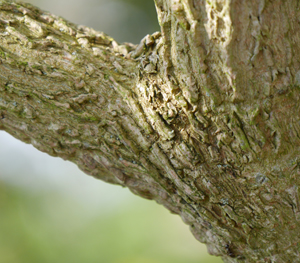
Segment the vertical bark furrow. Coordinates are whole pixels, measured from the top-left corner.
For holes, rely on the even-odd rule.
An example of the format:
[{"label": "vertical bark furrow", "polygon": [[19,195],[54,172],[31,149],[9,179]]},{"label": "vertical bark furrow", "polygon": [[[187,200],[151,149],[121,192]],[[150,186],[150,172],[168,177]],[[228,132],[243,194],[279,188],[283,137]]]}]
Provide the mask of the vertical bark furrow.
[{"label": "vertical bark furrow", "polygon": [[[200,216],[212,226],[207,230],[200,230],[204,236],[208,233],[219,236],[218,241],[203,237],[212,253],[227,255],[223,258],[228,262],[259,262],[261,258],[277,262],[292,255],[297,249],[293,246],[289,246],[289,255],[284,255],[284,246],[274,245],[276,235],[281,236],[288,235],[289,242],[298,240],[297,235],[293,235],[287,227],[287,222],[296,216],[295,201],[285,201],[285,205],[280,199],[287,200],[284,194],[275,194],[271,192],[278,180],[278,175],[269,176],[275,164],[283,172],[295,160],[297,150],[291,145],[298,145],[297,128],[291,129],[292,113],[298,112],[298,92],[293,79],[293,70],[298,67],[296,61],[292,64],[293,51],[290,39],[296,40],[298,24],[295,22],[296,2],[268,1],[212,1],[204,3],[200,1],[168,1],[156,1],[165,45],[161,53],[165,63],[170,69],[159,72],[164,82],[171,78],[166,73],[172,75],[179,85],[178,93],[182,94],[183,104],[177,95],[173,104],[187,116],[187,120],[175,123],[180,132],[174,128],[176,136],[173,147],[162,147],[178,173],[183,172],[182,178],[197,186],[198,190],[204,194],[204,198],[195,202]],[[186,161],[178,153],[177,147],[178,139],[183,141],[201,161],[192,166],[186,165]],[[206,135],[197,137],[197,127],[193,111],[206,120],[206,126],[199,125]],[[290,179],[288,172],[276,187],[280,191],[287,191]],[[194,235],[200,237],[199,227],[193,229]],[[209,80],[205,82],[201,75],[204,71]],[[294,221],[294,228],[298,228],[298,222]],[[280,162],[274,160],[274,156],[280,158]],[[286,220],[280,211],[286,212]],[[298,199],[298,192],[292,199]],[[195,223],[191,219],[189,225]],[[227,233],[224,229],[230,229]]]}]

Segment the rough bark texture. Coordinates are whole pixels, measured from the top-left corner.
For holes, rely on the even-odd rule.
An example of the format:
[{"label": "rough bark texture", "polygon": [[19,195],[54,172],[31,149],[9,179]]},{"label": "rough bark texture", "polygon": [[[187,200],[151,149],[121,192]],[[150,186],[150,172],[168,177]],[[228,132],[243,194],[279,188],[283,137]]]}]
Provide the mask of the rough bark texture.
[{"label": "rough bark texture", "polygon": [[162,32],[146,36],[138,46],[127,44],[120,45],[104,34],[82,26],[78,26],[26,4],[18,4],[8,1],[0,1],[0,128],[20,139],[53,156],[58,156],[76,163],[86,173],[105,181],[126,186],[134,193],[145,198],[156,200],[172,212],[180,215],[199,241],[206,243],[211,254],[222,256],[224,262],[299,262],[300,236],[299,180],[300,174],[299,158],[300,126],[299,106],[300,66],[299,1],[267,0],[155,0]]}]

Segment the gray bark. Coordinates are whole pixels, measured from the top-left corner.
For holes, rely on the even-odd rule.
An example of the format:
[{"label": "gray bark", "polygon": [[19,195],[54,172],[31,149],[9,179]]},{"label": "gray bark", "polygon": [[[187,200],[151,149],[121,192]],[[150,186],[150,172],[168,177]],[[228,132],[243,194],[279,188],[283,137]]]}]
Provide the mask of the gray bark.
[{"label": "gray bark", "polygon": [[0,127],[22,141],[32,144],[41,151],[76,163],[84,172],[107,182],[126,186],[135,194],[148,199],[153,199],[174,213],[179,214],[200,242],[206,243],[211,254],[221,256],[225,262],[299,262],[300,215],[299,198],[299,142],[300,136],[299,97],[300,76],[299,65],[299,2],[294,0],[257,1],[201,0],[155,0],[161,32],[146,36],[137,47],[127,43],[120,45],[104,34],[82,26],[77,26],[28,4],[0,1]]}]

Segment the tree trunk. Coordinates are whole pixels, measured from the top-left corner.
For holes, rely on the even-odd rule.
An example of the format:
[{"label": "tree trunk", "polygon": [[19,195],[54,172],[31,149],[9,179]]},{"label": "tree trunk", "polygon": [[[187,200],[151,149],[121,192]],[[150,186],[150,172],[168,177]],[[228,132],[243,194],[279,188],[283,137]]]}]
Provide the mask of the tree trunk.
[{"label": "tree trunk", "polygon": [[300,136],[299,96],[300,89],[300,48],[299,1],[268,0],[155,0],[161,31],[145,37],[138,46],[127,43],[120,45],[104,34],[82,26],[77,26],[30,5],[5,0],[0,2],[0,127],[22,141],[30,143],[41,151],[74,162],[86,173],[107,182],[126,186],[135,194],[148,199],[153,199],[174,213],[179,214],[198,240],[207,244],[209,253],[220,256],[227,262],[299,262],[300,236],[299,178],[300,167],[298,159]]}]

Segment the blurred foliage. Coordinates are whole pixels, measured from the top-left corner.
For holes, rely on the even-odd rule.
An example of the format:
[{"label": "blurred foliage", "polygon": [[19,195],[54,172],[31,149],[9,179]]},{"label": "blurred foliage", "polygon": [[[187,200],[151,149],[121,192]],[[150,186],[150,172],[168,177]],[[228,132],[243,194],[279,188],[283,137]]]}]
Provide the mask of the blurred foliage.
[{"label": "blurred foliage", "polygon": [[157,16],[154,3],[154,0],[122,0],[123,2],[132,4],[133,5],[139,8],[142,12],[147,13],[149,20],[149,21],[158,32],[159,28]]},{"label": "blurred foliage", "polygon": [[144,36],[160,30],[158,24],[154,2],[153,0],[82,0],[26,0],[24,1],[37,6],[44,10],[46,10],[63,17],[75,23],[85,25],[106,33],[119,42],[126,42],[139,43]]},{"label": "blurred foliage", "polygon": [[82,206],[71,200],[62,199],[60,195],[52,193],[38,194],[29,193],[22,190],[5,186],[0,184],[0,263],[51,263],[55,262],[70,263],[171,263],[212,263],[223,262],[218,258],[209,256],[205,251],[205,247],[193,239],[186,226],[180,221],[178,216],[171,216],[154,202],[138,199],[110,213],[103,213],[99,211],[98,215],[90,216],[86,215]]}]

